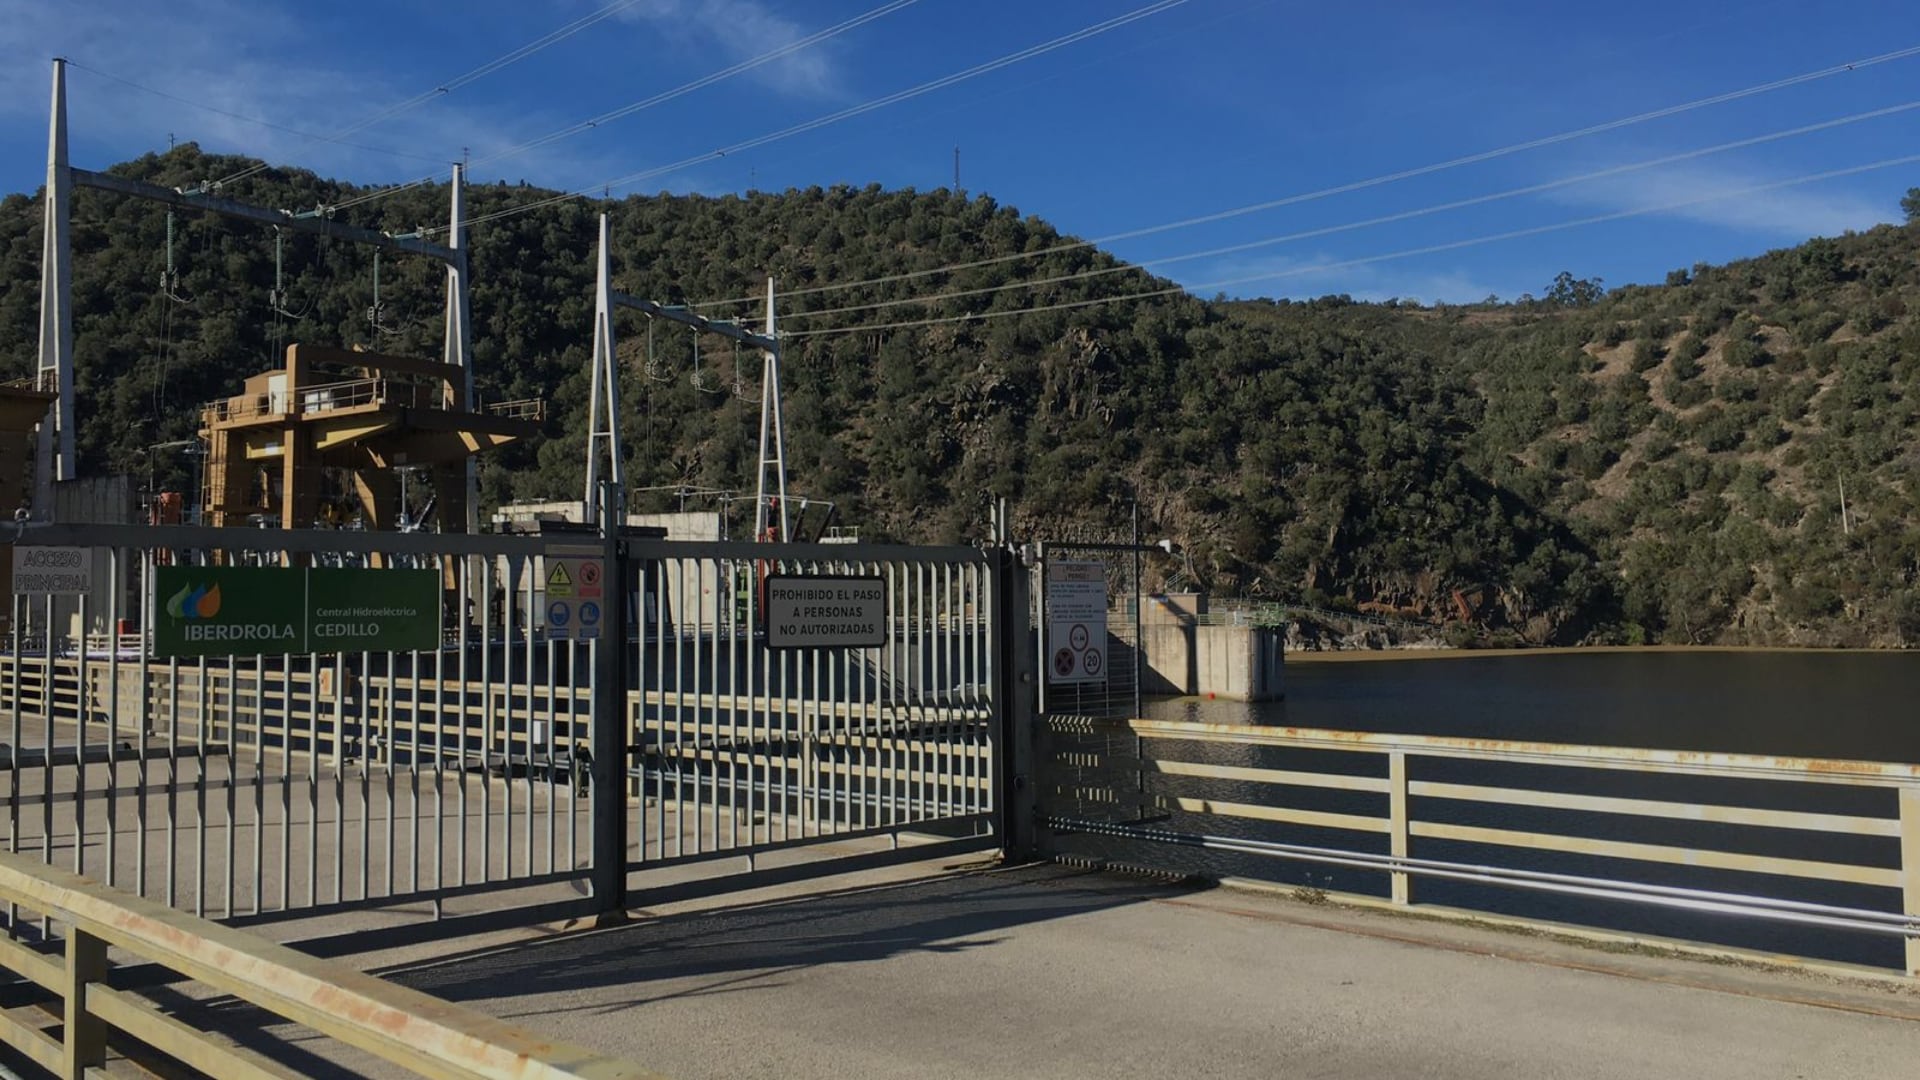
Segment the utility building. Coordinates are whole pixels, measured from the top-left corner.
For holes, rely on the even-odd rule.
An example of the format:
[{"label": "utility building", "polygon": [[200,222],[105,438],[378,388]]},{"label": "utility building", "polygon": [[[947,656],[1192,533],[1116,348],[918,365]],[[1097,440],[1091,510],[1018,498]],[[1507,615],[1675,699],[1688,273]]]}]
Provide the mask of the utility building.
[{"label": "utility building", "polygon": [[295,343],[287,348],[285,367],[248,377],[242,394],[208,403],[202,410],[201,436],[207,445],[204,482],[205,521],[212,526],[264,524],[297,529],[343,524],[357,501],[364,529],[392,529],[400,506],[398,469],[419,468],[431,473],[441,531],[463,531],[467,518],[466,462],[475,455],[539,433],[544,414],[543,400],[511,401],[467,411],[466,369],[445,363]]}]

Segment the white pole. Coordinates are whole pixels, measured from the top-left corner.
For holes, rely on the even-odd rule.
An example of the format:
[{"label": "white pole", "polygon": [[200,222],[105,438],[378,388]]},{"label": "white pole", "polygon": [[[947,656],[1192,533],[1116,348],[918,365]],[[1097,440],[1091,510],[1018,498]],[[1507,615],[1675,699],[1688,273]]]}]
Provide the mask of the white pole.
[{"label": "white pole", "polygon": [[[784,543],[790,541],[790,531],[784,460],[784,437],[779,384],[780,349],[777,333],[775,306],[775,281],[770,275],[767,285],[765,334],[772,346],[764,354],[762,386],[763,392],[760,443],[760,462],[757,481],[755,540],[765,539],[771,529],[769,499],[778,503],[778,541]],[[773,491],[768,491],[767,474],[770,466],[775,472]]]},{"label": "white pole", "polygon": [[34,512],[44,519],[53,512],[53,482],[75,478],[74,378],[69,227],[72,179],[69,168],[66,113],[65,60],[53,60],[52,89],[45,202],[38,370],[38,385],[42,389],[52,388],[58,395],[39,431],[35,475]]},{"label": "white pole", "polygon": [[622,483],[622,451],[620,435],[615,344],[611,313],[612,309],[610,258],[610,223],[607,215],[601,214],[596,281],[596,304],[591,373],[590,410],[584,500],[584,519],[588,524],[596,523],[601,450],[605,450],[608,459],[607,478],[618,488]]},{"label": "white pole", "polygon": [[[461,386],[456,388],[454,405],[471,413],[476,407],[475,383],[472,362],[472,342],[469,295],[470,270],[464,211],[464,164],[454,164],[452,171],[448,246],[458,253],[458,258],[449,264],[444,361],[462,369]],[[465,465],[466,512],[465,531],[472,534],[479,532],[478,459],[470,456]]]}]

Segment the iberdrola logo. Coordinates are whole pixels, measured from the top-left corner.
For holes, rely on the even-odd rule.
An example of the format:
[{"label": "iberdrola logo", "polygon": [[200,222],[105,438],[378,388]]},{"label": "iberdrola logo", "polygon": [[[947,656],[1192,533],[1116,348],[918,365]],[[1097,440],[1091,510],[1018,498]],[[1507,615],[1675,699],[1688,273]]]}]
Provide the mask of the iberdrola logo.
[{"label": "iberdrola logo", "polygon": [[189,583],[167,601],[166,612],[175,619],[199,620],[211,618],[218,614],[221,606],[221,596],[218,584],[211,586],[194,586]]}]

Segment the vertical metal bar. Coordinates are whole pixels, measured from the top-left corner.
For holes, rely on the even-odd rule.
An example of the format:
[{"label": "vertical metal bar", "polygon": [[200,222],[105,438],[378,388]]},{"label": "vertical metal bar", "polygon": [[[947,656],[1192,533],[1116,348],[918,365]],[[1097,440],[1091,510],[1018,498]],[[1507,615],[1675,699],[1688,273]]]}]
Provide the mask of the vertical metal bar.
[{"label": "vertical metal bar", "polygon": [[[553,735],[554,710],[551,705],[559,691],[558,683],[549,676],[546,683],[547,705],[544,710],[536,707],[536,663],[534,633],[535,623],[533,583],[534,575],[529,561],[522,568],[523,589],[521,614],[524,666],[522,688],[525,695],[526,742],[524,749],[526,772],[524,779],[523,849],[526,874],[530,876],[535,872],[535,821],[536,817],[535,728],[540,725],[550,748]],[[546,776],[551,778],[550,751]],[[549,812],[552,805],[552,791],[549,785]]]},{"label": "vertical metal bar", "polygon": [[178,658],[169,658],[167,689],[168,700],[167,765],[165,786],[166,826],[166,879],[164,893],[167,906],[172,907],[176,905],[177,793],[179,763],[180,693],[180,664]]},{"label": "vertical metal bar", "polygon": [[257,655],[254,662],[254,712],[255,722],[253,734],[254,755],[253,768],[253,900],[252,913],[258,914],[263,910],[265,849],[264,838],[264,816],[266,776],[266,740],[267,720],[265,690],[265,658]]},{"label": "vertical metal bar", "polygon": [[56,637],[55,619],[56,607],[54,598],[50,595],[44,599],[44,624],[43,687],[41,710],[43,744],[41,768],[41,799],[42,819],[41,840],[43,865],[51,865],[53,861],[54,803],[53,742],[56,723],[55,704],[58,692],[57,658],[62,641]]},{"label": "vertical metal bar", "polygon": [[194,900],[196,917],[205,917],[207,884],[206,865],[207,844],[206,839],[208,736],[208,722],[212,703],[210,689],[212,668],[209,659],[203,656],[199,660],[197,672],[197,699],[195,733],[194,796],[195,814],[195,861]]},{"label": "vertical metal bar", "polygon": [[[1406,754],[1396,750],[1389,753],[1389,801],[1390,855],[1396,858],[1405,858],[1409,855],[1408,782]],[[1391,874],[1391,903],[1403,905],[1410,903],[1409,874],[1397,871]]]},{"label": "vertical metal bar", "polygon": [[236,859],[238,760],[237,729],[239,721],[239,664],[230,658],[227,663],[227,714],[225,758],[225,826],[224,830],[225,866],[224,910],[226,919],[235,916]]},{"label": "vertical metal bar", "polygon": [[[410,652],[408,679],[409,686],[408,701],[409,728],[408,735],[408,781],[409,805],[408,858],[409,865],[408,892],[417,893],[420,889],[420,862],[422,851],[420,828],[421,777],[420,766],[421,731],[422,725],[420,683],[423,664],[421,651]],[[436,687],[438,683],[438,659],[442,651],[438,646],[444,634],[440,625],[435,626]]]},{"label": "vertical metal bar", "polygon": [[[513,877],[514,789],[513,775],[514,761],[515,716],[514,699],[517,687],[513,673],[517,625],[516,610],[521,573],[519,560],[507,555],[505,580],[499,584],[502,596],[500,693],[501,697],[500,731],[502,746],[502,818],[501,831],[502,879]],[[527,725],[530,745],[531,690],[529,685],[528,707],[520,718]]]},{"label": "vertical metal bar", "polygon": [[280,774],[279,778],[281,827],[280,910],[290,910],[294,905],[291,874],[293,855],[292,815],[293,811],[293,765],[292,761],[294,734],[293,703],[294,699],[293,658],[289,655],[279,658],[281,681],[280,704]]},{"label": "vertical metal bar", "polygon": [[316,906],[320,903],[319,838],[320,746],[320,720],[321,706],[318,684],[320,672],[320,659],[318,654],[309,652],[306,687],[308,702],[307,782],[309,819],[308,826],[308,906]]},{"label": "vertical metal bar", "polygon": [[494,680],[492,663],[493,639],[492,605],[496,587],[496,567],[493,559],[483,559],[481,563],[481,586],[478,610],[480,629],[480,680],[481,740],[479,768],[477,775],[480,787],[479,841],[480,879],[483,883],[492,881],[492,787],[490,765],[495,739]]},{"label": "vertical metal bar", "polygon": [[[110,888],[116,884],[118,767],[118,736],[120,721],[120,671],[119,667],[121,606],[122,591],[119,585],[124,559],[124,548],[108,548],[108,579],[110,583],[108,615],[108,624],[111,629],[107,666],[108,691],[107,696],[106,753],[108,765],[106,777],[105,804],[106,828],[104,881]],[[11,691],[18,696],[17,682]]]},{"label": "vertical metal bar", "polygon": [[[1920,920],[1920,786],[1909,785],[1900,788],[1898,798],[1900,829],[1903,910],[1910,920]],[[1905,970],[1908,975],[1920,978],[1920,937],[1910,935],[1905,940]]]},{"label": "vertical metal bar", "polygon": [[602,487],[602,548],[605,594],[615,599],[603,612],[601,638],[595,640],[596,693],[593,704],[593,894],[596,906],[602,913],[623,910],[626,904],[626,810],[624,649],[628,566],[620,531],[625,518],[621,488],[609,482]]},{"label": "vertical metal bar", "polygon": [[86,732],[88,720],[87,669],[89,664],[87,634],[89,623],[89,596],[83,593],[78,599],[78,619],[75,696],[76,759],[75,767],[73,871],[78,874],[84,874],[87,745]]},{"label": "vertical metal bar", "polygon": [[142,547],[140,554],[143,587],[142,600],[145,612],[141,645],[137,665],[137,677],[141,702],[137,736],[135,802],[135,892],[143,898],[147,892],[147,867],[148,735],[156,709],[150,661],[157,624],[153,579],[153,552]]},{"label": "vertical metal bar", "polygon": [[456,863],[455,884],[467,885],[468,815],[467,774],[472,755],[468,743],[470,728],[468,706],[470,684],[468,680],[474,586],[474,560],[461,559],[458,574],[459,588],[457,688],[456,692],[458,756],[456,763],[456,818],[455,827]]}]

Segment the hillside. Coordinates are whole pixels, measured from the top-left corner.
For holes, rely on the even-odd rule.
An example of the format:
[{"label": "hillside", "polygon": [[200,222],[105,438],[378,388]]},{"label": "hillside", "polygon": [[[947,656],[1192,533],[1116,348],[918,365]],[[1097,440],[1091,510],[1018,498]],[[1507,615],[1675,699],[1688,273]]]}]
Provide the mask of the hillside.
[{"label": "hillside", "polygon": [[[1442,309],[1323,301],[1210,303],[1179,295],[930,326],[793,339],[785,375],[792,489],[828,501],[869,535],[924,541],[980,537],[991,497],[1010,497],[1025,534],[1122,521],[1136,496],[1154,534],[1177,538],[1216,591],[1457,622],[1453,639],[1920,645],[1920,442],[1920,228],[1909,226],[1827,240],[1598,297],[1570,278],[1544,300]],[[793,299],[792,330],[1054,305],[1168,286],[1137,270],[806,320],[801,311],[1051,279],[1118,265],[1091,247],[988,263],[1072,241],[987,197],[839,188],[734,197],[647,197],[558,203],[475,229],[475,348],[483,396],[550,398],[549,437],[493,459],[482,474],[486,499],[574,496],[582,472],[595,215],[613,214],[619,287],[669,302],[752,295],[769,271],[789,290],[970,262],[973,269]],[[225,393],[288,340],[375,345],[383,351],[438,355],[441,278],[425,259],[383,262],[380,326],[371,326],[372,254],[290,234],[284,250],[288,316],[270,308],[275,252],[270,232],[183,214],[175,225],[180,304],[162,295],[166,213],[152,204],[77,193],[74,286],[84,469],[148,472],[147,446],[191,436],[197,403]],[[629,478],[633,486],[750,487],[758,358],[739,358],[717,337],[701,341],[702,385],[692,383],[692,333],[622,317]],[[11,195],[0,204],[0,375],[32,370],[40,240],[37,202]],[[275,207],[342,201],[356,189],[298,172],[268,171],[228,195]],[[356,223],[403,231],[444,220],[444,189],[424,187],[369,204]],[[116,171],[179,186],[240,166],[185,146]],[[475,216],[534,201],[546,192],[501,184],[472,190]],[[186,486],[178,459],[159,454],[159,475]]]}]

